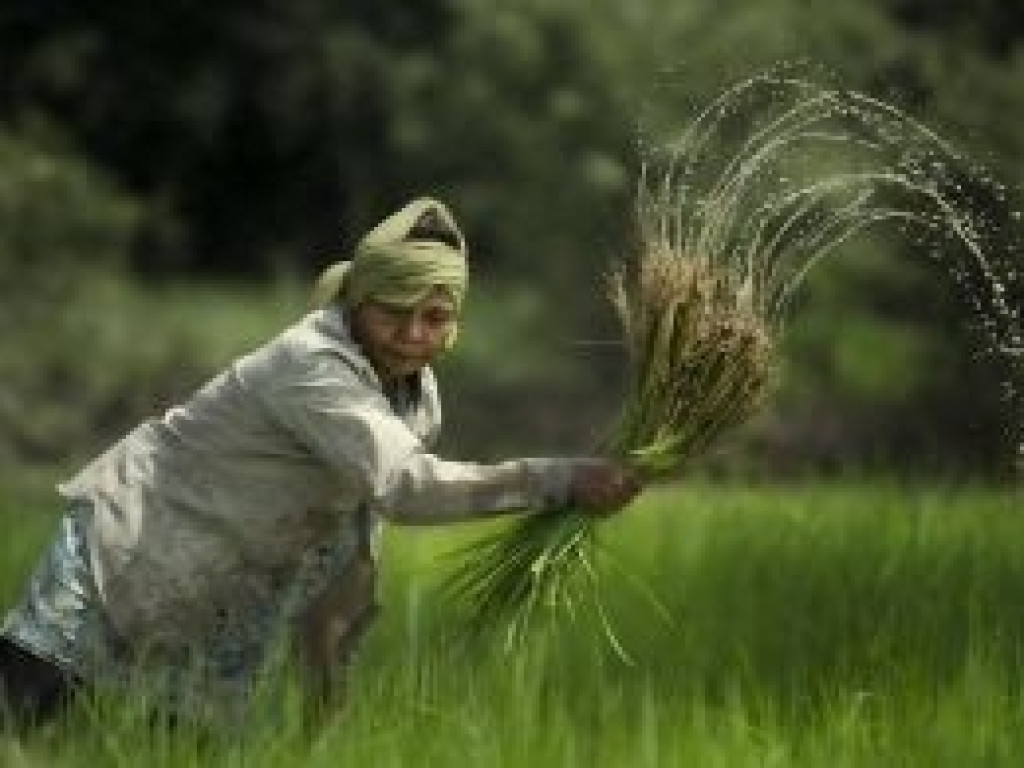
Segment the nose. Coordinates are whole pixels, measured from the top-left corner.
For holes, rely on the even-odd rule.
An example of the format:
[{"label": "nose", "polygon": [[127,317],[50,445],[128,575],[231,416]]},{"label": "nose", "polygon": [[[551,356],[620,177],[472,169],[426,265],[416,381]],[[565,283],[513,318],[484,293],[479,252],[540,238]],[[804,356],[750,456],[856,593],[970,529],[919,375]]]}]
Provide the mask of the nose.
[{"label": "nose", "polygon": [[426,324],[421,316],[417,313],[413,313],[402,327],[403,334],[405,339],[411,342],[420,343],[427,339],[427,329]]}]

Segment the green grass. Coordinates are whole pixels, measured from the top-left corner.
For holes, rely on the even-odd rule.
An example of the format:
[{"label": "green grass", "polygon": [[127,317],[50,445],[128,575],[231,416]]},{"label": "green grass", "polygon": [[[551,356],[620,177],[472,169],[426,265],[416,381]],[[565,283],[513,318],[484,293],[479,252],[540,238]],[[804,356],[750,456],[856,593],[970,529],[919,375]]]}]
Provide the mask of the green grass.
[{"label": "green grass", "polygon": [[[336,766],[340,765],[635,766],[930,766],[1017,765],[1024,750],[1024,599],[1024,502],[1017,490],[978,488],[905,487],[893,482],[815,483],[789,487],[694,484],[650,491],[635,508],[606,524],[603,538],[618,561],[653,590],[672,618],[664,622],[632,583],[609,571],[604,585],[608,608],[634,665],[624,665],[604,643],[592,618],[548,630],[511,658],[496,643],[465,647],[449,640],[459,617],[437,602],[431,587],[446,563],[438,557],[480,528],[390,529],[386,543],[385,612],[361,652],[347,707],[317,732],[304,731],[296,717],[254,722],[240,736],[218,737],[148,728],[132,702],[85,714],[22,741],[0,741],[0,764],[7,766]],[[0,518],[5,530],[0,592],[8,600],[47,532],[56,501],[45,490],[45,475],[9,483],[0,498]]]}]

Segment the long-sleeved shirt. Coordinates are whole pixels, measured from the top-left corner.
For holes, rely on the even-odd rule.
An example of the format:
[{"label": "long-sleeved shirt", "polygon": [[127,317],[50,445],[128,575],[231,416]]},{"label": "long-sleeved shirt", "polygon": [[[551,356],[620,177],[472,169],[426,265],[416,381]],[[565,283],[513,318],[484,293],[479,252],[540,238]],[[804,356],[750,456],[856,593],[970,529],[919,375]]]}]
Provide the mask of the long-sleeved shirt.
[{"label": "long-sleeved shirt", "polygon": [[492,465],[447,461],[428,452],[440,426],[440,409],[434,375],[426,368],[409,398],[412,406],[400,416],[389,401],[374,370],[352,338],[340,308],[316,311],[265,345],[234,363],[182,405],[139,427],[60,488],[66,496],[89,498],[95,510],[89,534],[92,563],[102,599],[115,628],[126,637],[149,643],[203,623],[220,605],[263,599],[261,582],[295,568],[304,552],[348,518],[355,527],[361,508],[389,519],[411,523],[434,523],[509,510],[543,507],[566,496],[572,460],[520,459]]},{"label": "long-sleeved shirt", "polygon": [[[226,616],[245,616],[288,592],[327,543],[336,561],[366,546],[381,517],[399,522],[430,524],[553,505],[565,500],[576,459],[526,458],[491,464],[447,461],[429,452],[442,421],[436,386],[431,370],[425,369],[396,392],[388,393],[348,330],[343,310],[333,307],[311,313],[265,345],[236,361],[181,405],[138,427],[59,488],[73,505],[86,504],[91,512],[80,519],[87,567],[95,588],[95,599],[118,640],[138,652],[181,648],[223,624]],[[334,567],[333,576],[342,577],[346,569]]]}]

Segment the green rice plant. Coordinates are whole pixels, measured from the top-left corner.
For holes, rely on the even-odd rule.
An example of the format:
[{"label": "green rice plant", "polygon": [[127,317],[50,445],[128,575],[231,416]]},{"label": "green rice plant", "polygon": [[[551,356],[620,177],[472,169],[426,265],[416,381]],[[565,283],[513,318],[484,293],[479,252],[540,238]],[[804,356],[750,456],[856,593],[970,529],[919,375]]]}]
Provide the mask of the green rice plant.
[{"label": "green rice plant", "polygon": [[[751,282],[726,264],[715,263],[683,251],[671,235],[669,201],[652,199],[645,193],[638,197],[642,237],[637,264],[616,268],[609,278],[609,298],[619,319],[629,362],[630,381],[619,419],[599,447],[599,453],[634,467],[647,481],[668,476],[726,432],[752,415],[770,388],[775,361],[772,327],[754,300]],[[609,641],[623,658],[629,658],[618,641],[599,598],[597,562],[599,518],[578,509],[569,508],[533,514],[458,551],[461,561],[442,586],[448,597],[472,612],[471,634],[502,627],[510,644],[535,627],[539,613],[574,618],[584,605],[595,609]]]}]

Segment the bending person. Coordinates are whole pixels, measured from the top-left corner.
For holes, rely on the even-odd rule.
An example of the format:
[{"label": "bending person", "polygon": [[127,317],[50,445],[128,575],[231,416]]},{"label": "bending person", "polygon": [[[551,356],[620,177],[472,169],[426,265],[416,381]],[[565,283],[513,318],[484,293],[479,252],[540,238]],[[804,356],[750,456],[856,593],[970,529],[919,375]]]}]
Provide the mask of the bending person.
[{"label": "bending person", "polygon": [[381,519],[414,524],[437,524],[512,511],[540,510],[570,502],[601,514],[621,508],[640,491],[637,476],[615,463],[588,458],[522,458],[494,464],[448,461],[430,452],[442,420],[431,362],[454,341],[467,280],[465,239],[445,205],[420,198],[386,219],[359,242],[352,259],[330,268],[321,276],[315,297],[320,307],[255,351],[237,360],[185,402],[135,429],[59,488],[69,504],[58,534],[33,575],[20,603],[8,613],[0,640],[0,677],[7,706],[22,721],[52,716],[78,685],[126,684],[138,673],[162,686],[175,710],[243,705],[270,666],[275,648],[292,648],[316,689],[340,680],[353,645],[376,611],[376,539]]}]

